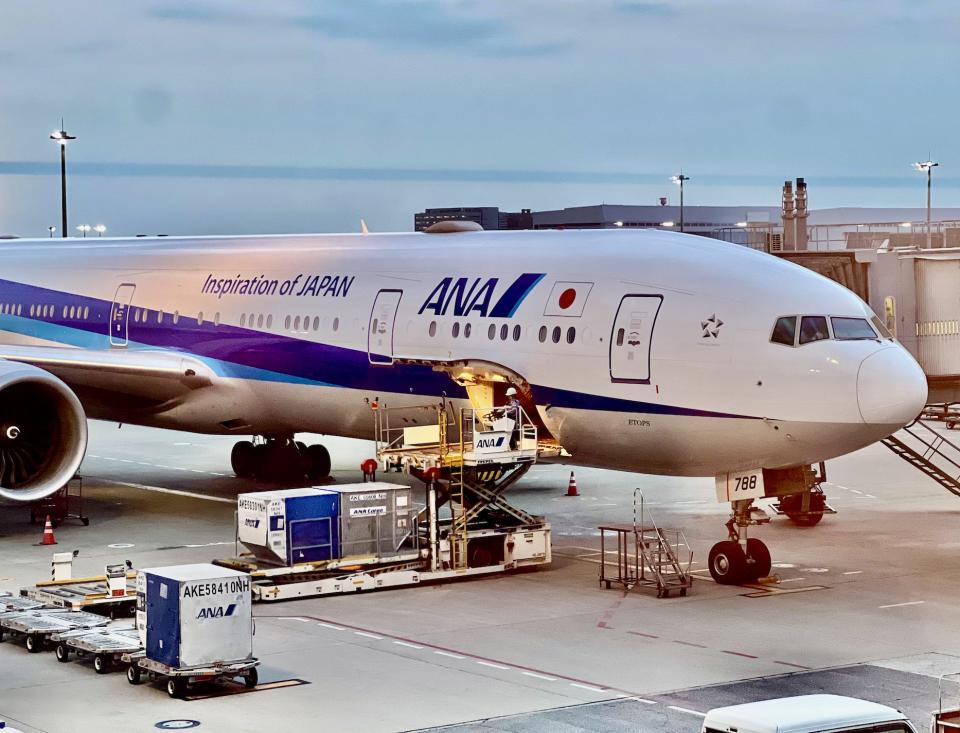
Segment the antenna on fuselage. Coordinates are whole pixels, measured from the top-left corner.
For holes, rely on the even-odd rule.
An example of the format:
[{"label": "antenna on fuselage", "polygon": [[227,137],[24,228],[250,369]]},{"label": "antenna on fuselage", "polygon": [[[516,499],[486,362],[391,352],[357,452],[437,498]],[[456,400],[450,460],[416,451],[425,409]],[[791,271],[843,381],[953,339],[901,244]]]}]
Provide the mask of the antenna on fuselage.
[{"label": "antenna on fuselage", "polygon": [[361,218],[360,222],[361,226],[361,233],[364,235],[370,234],[366,223],[364,219]]}]

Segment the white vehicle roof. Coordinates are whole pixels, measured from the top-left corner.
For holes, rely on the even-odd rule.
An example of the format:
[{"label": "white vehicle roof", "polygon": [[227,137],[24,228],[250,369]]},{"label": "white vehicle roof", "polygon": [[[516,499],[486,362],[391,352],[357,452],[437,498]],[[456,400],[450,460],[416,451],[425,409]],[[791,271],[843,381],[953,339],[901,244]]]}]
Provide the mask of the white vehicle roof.
[{"label": "white vehicle roof", "polygon": [[704,720],[704,728],[728,733],[735,730],[741,733],[804,733],[839,730],[854,726],[908,720],[902,713],[890,707],[854,698],[834,695],[820,694],[782,698],[719,708],[709,711]]}]

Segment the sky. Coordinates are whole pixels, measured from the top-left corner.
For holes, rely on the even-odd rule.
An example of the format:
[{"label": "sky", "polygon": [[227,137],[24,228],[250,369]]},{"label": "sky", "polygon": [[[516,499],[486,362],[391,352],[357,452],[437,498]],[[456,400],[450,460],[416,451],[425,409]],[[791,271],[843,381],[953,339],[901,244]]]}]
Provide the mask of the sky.
[{"label": "sky", "polygon": [[960,3],[950,0],[277,0],[268,3],[209,0],[2,1],[0,7],[0,232],[37,237],[59,222],[59,153],[47,136],[61,122],[77,139],[68,146],[70,224],[103,224],[115,235],[357,231],[362,217],[373,230],[410,231],[414,212],[430,206],[485,205],[541,209],[601,203],[654,204],[659,196],[678,197],[668,177],[681,170],[688,176],[686,204],[777,206],[783,180],[805,176],[812,206],[925,206],[924,179],[909,164],[931,156],[942,164],[935,172],[934,205],[960,207],[960,160],[955,157],[960,100],[952,88],[960,68]]}]

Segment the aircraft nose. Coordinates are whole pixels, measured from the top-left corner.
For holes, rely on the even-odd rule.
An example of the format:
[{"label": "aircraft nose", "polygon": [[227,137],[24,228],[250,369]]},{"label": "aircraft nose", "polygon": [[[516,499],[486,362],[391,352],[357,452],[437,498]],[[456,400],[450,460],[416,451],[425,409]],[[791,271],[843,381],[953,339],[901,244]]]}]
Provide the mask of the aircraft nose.
[{"label": "aircraft nose", "polygon": [[868,424],[905,426],[919,415],[927,400],[927,381],[922,369],[907,351],[899,346],[892,346],[874,353],[862,361],[858,374],[857,383],[858,404],[863,421]]}]

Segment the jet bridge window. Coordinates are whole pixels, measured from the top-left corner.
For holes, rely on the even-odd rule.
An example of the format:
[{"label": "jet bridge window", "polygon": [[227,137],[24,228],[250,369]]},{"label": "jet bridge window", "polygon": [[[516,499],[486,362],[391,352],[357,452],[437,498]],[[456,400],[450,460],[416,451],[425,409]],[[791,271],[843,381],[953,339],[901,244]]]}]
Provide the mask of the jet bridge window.
[{"label": "jet bridge window", "polygon": [[839,317],[831,317],[831,323],[834,335],[837,340],[877,340],[878,336],[866,319]]},{"label": "jet bridge window", "polygon": [[825,340],[830,338],[826,317],[820,316],[804,316],[801,320],[801,324],[799,342],[800,345],[820,340]]},{"label": "jet bridge window", "polygon": [[776,322],[771,339],[772,342],[787,345],[791,347],[795,345],[796,326],[796,316],[780,317]]}]

